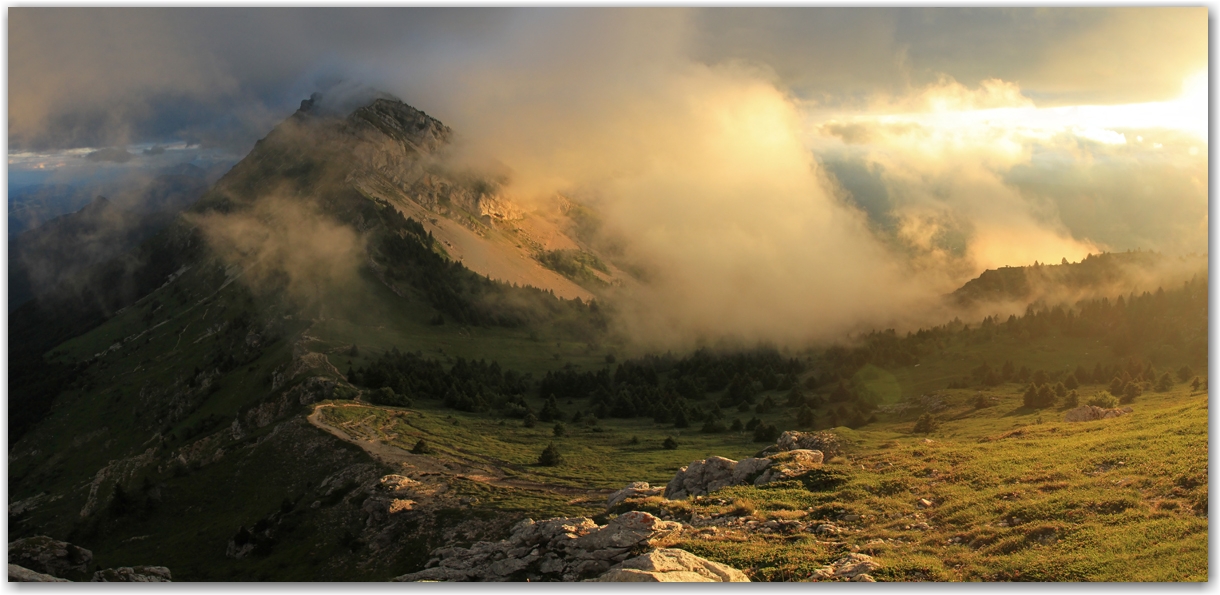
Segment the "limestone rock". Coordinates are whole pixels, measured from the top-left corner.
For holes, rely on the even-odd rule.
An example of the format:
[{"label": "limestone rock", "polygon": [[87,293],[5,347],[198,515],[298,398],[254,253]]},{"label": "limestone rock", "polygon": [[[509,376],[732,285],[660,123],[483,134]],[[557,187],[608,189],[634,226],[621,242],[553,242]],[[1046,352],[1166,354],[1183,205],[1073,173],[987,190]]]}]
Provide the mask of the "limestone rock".
[{"label": "limestone rock", "polygon": [[744,573],[728,566],[707,560],[683,550],[666,548],[652,551],[625,561],[593,580],[599,582],[750,582]]},{"label": "limestone rock", "polygon": [[665,491],[665,497],[671,499],[680,499],[695,495],[705,495],[720,488],[732,485],[733,470],[737,462],[723,457],[714,456],[703,460],[693,462],[681,469],[667,485]]},{"label": "limestone rock", "polygon": [[822,452],[814,450],[800,449],[795,449],[775,455],[770,459],[761,459],[771,461],[771,465],[753,481],[754,485],[763,485],[776,481],[797,477],[813,469],[822,464],[824,457]]},{"label": "limestone rock", "polygon": [[1090,405],[1084,405],[1068,411],[1065,414],[1065,421],[1072,422],[1081,422],[1118,417],[1132,412],[1134,410],[1130,407],[1116,408],[1109,409]]},{"label": "limestone rock", "polygon": [[613,518],[603,527],[584,517],[550,519],[537,522],[527,519],[514,526],[507,539],[497,542],[477,542],[468,548],[448,547],[436,549],[424,570],[394,578],[395,581],[439,580],[444,581],[501,581],[520,580],[543,581],[571,581],[596,576],[625,560],[633,553],[652,546],[656,541],[681,529],[681,523],[665,521],[645,512],[633,511]]},{"label": "limestone rock", "polygon": [[731,481],[732,485],[739,485],[753,483],[772,465],[774,459],[766,458],[759,458],[751,457],[743,459],[737,463],[733,470]]},{"label": "limestone rock", "polygon": [[91,582],[172,582],[172,575],[168,568],[161,566],[136,566],[134,567],[122,567],[102,570],[95,572]]},{"label": "limestone rock", "polygon": [[666,498],[675,499],[706,495],[724,487],[749,484],[762,485],[775,481],[797,477],[815,468],[823,462],[823,452],[806,449],[796,449],[778,453],[766,458],[751,457],[739,461],[718,457],[693,462],[679,470],[667,485],[664,494]]},{"label": "limestone rock", "polygon": [[18,540],[9,544],[9,562],[36,572],[47,574],[61,578],[67,578],[84,575],[93,559],[92,551],[45,536],[35,536]]},{"label": "limestone rock", "polygon": [[786,431],[777,439],[776,446],[779,451],[806,450],[820,451],[827,459],[832,458],[842,453],[842,441],[836,434],[827,431],[813,432]]},{"label": "limestone rock", "polygon": [[48,574],[40,573],[18,565],[10,563],[8,566],[9,570],[9,582],[72,582],[65,579],[52,576]]},{"label": "limestone rock", "polygon": [[664,492],[664,488],[660,487],[652,487],[646,482],[633,482],[627,486],[611,494],[607,499],[607,508],[612,508],[629,498],[646,497],[660,495]]},{"label": "limestone rock", "polygon": [[821,568],[814,572],[813,577],[822,580],[845,580],[859,582],[876,582],[870,573],[882,566],[870,556],[858,553],[849,553],[830,564]]}]

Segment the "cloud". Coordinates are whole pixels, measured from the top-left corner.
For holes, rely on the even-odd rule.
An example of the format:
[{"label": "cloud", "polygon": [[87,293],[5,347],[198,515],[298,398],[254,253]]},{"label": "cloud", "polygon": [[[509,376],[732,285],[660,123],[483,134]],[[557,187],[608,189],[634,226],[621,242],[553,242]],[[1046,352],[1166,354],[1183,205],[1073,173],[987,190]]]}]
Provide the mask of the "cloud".
[{"label": "cloud", "polygon": [[[1087,123],[1075,107],[1047,111],[1046,103],[1157,101],[1178,95],[1183,77],[1206,66],[1206,9],[839,10],[535,9],[509,10],[77,10],[12,9],[10,130],[14,148],[126,145],[187,137],[235,147],[253,141],[316,89],[333,98],[365,85],[388,90],[455,129],[466,168],[496,162],[506,195],[528,206],[560,192],[599,207],[618,259],[648,273],[642,289],[621,297],[621,323],[635,335],[660,342],[731,336],[796,342],[929,313],[936,298],[987,267],[1058,260],[1147,241],[1155,248],[1190,248],[1206,235],[1206,144],[1198,143],[1192,160],[1177,135],[1115,128],[1132,111],[1095,111]],[[318,258],[318,271],[340,274],[359,243],[323,226],[313,214],[284,211],[284,217],[318,233],[320,253],[294,231],[267,226],[257,215],[207,225],[211,238],[236,245],[233,259],[284,269],[301,292],[317,281],[299,254]]]},{"label": "cloud", "polygon": [[103,162],[126,163],[132,159],[133,155],[123,148],[109,147],[88,153],[83,157],[87,160],[95,162]]},{"label": "cloud", "polygon": [[199,228],[207,242],[226,264],[237,268],[242,281],[258,293],[284,289],[288,296],[303,304],[313,304],[336,288],[353,285],[364,253],[364,240],[354,230],[318,213],[310,204],[296,197],[272,193],[262,197],[248,209],[229,212],[187,213],[186,218]]}]

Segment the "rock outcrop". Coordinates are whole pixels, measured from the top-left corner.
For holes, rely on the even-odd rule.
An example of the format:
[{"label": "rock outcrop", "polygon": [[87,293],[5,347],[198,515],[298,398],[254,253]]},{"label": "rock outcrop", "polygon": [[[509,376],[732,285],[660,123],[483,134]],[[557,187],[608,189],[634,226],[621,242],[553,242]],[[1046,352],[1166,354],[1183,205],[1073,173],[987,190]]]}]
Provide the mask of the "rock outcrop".
[{"label": "rock outcrop", "polygon": [[662,548],[627,560],[613,567],[605,573],[592,580],[598,582],[750,582],[744,573],[728,566],[707,560],[683,550]]},{"label": "rock outcrop", "polygon": [[395,581],[437,580],[442,581],[570,581],[596,577],[636,554],[651,547],[660,539],[678,532],[682,528],[679,523],[661,520],[646,512],[632,511],[612,519],[603,527],[588,518],[557,518],[536,522],[527,518],[512,528],[509,538],[496,542],[477,542],[469,548],[447,547],[436,550],[424,570],[394,578]]},{"label": "rock outcrop", "polygon": [[10,563],[8,566],[9,570],[9,582],[72,582],[65,579],[59,578],[48,574],[40,573],[18,565]]},{"label": "rock outcrop", "polygon": [[798,450],[815,450],[820,452],[828,459],[842,454],[843,442],[836,434],[827,431],[819,432],[809,432],[785,431],[777,440],[776,444],[755,456],[764,456],[764,453]]},{"label": "rock outcrop", "polygon": [[1064,419],[1069,422],[1079,422],[1090,421],[1113,418],[1128,414],[1134,410],[1130,407],[1116,408],[1105,408],[1089,405],[1084,405],[1066,412]]},{"label": "rock outcrop", "polygon": [[815,450],[800,449],[781,452],[766,458],[751,457],[738,461],[716,456],[694,462],[679,470],[675,476],[667,485],[664,492],[665,497],[671,499],[683,499],[688,497],[705,495],[728,486],[743,485],[764,485],[778,480],[795,478],[819,466],[823,461],[823,453]]},{"label": "rock outcrop", "polygon": [[89,550],[46,536],[36,536],[17,540],[9,544],[9,563],[17,565],[35,572],[68,579],[78,578],[83,579],[93,559],[93,553]]},{"label": "rock outcrop", "polygon": [[663,494],[665,488],[659,487],[652,487],[646,482],[633,482],[627,486],[611,494],[607,499],[607,508],[612,508],[629,498],[639,498],[655,496]]},{"label": "rock outcrop", "polygon": [[122,567],[102,570],[95,572],[91,582],[172,582],[172,575],[168,568],[161,566],[136,566],[134,567]]},{"label": "rock outcrop", "polygon": [[857,553],[850,553],[815,571],[813,577],[819,580],[832,580],[862,582],[876,582],[870,574],[882,566],[870,556]]}]

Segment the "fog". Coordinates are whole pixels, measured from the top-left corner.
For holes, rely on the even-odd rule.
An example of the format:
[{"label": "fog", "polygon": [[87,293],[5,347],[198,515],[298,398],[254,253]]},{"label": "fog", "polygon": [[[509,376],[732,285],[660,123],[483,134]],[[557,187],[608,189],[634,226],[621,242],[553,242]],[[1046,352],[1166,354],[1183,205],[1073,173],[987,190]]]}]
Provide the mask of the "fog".
[{"label": "fog", "polygon": [[[152,11],[101,15],[105,32],[141,31],[88,60],[53,50],[36,33],[53,21],[65,47],[106,47],[90,32],[74,45],[62,35],[94,22],[94,13],[14,12],[14,78],[40,67],[55,71],[31,84],[16,83],[9,125],[18,147],[123,146],[165,133],[242,146],[315,90],[351,98],[353,88],[385,89],[455,129],[464,167],[494,161],[506,197],[530,209],[560,194],[594,207],[604,219],[600,240],[617,246],[616,262],[643,272],[643,282],[613,296],[622,330],[637,340],[663,346],[726,338],[794,343],[833,338],[851,330],[936,323],[945,315],[939,298],[989,267],[1082,259],[1086,254],[1139,247],[1181,254],[1206,251],[1207,144],[1180,131],[1074,123],[1070,118],[1035,127],[1021,121],[1044,105],[1164,101],[1178,96],[1183,77],[1206,65],[1206,11],[923,11],[773,11],[595,10],[248,12],[248,23],[228,31],[237,13],[219,10],[191,25],[194,12]],[[295,291],[307,292],[320,276],[346,275],[360,248],[354,237],[272,199],[267,211],[235,220],[200,220],[215,244],[228,246],[229,257],[281,263]],[[64,98],[83,68],[97,98]],[[203,115],[240,105],[227,119],[185,116],[175,100]],[[1152,41],[1138,35],[1144,29],[1178,34]],[[1109,54],[1129,55],[1134,75]],[[263,43],[250,28],[269,27]],[[275,215],[292,225],[266,224]]]}]

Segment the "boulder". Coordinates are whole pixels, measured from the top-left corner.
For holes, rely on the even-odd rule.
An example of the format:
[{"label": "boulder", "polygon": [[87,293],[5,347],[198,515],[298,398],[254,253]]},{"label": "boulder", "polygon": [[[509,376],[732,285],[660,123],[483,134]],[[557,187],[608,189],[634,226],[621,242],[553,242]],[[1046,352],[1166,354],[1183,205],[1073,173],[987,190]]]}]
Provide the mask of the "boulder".
[{"label": "boulder", "polygon": [[646,497],[655,496],[663,494],[665,488],[659,487],[652,487],[646,482],[633,482],[627,486],[611,494],[607,499],[607,508],[612,508],[629,498]]},{"label": "boulder", "polygon": [[858,553],[850,553],[815,571],[812,577],[822,580],[842,580],[860,582],[876,582],[870,573],[882,566],[870,556]]},{"label": "boulder", "polygon": [[18,565],[9,563],[9,582],[72,582],[65,579],[52,576],[48,574],[40,573]]},{"label": "boulder", "polygon": [[1065,421],[1072,422],[1081,422],[1118,417],[1132,412],[1134,410],[1130,407],[1116,408],[1109,409],[1090,405],[1084,405],[1068,411],[1065,414]]},{"label": "boulder", "polygon": [[777,454],[768,459],[771,463],[769,467],[755,478],[754,485],[764,485],[771,482],[794,478],[816,468],[822,464],[824,457],[822,452],[814,450],[796,449]]},{"label": "boulder", "polygon": [[629,559],[613,567],[603,574],[592,580],[598,582],[750,582],[744,573],[731,567],[707,560],[683,550],[666,548],[654,550],[645,554]]},{"label": "boulder", "polygon": [[785,431],[777,440],[775,447],[780,451],[805,450],[812,450],[821,452],[827,459],[835,457],[842,453],[842,441],[836,434],[827,431],[813,432]]},{"label": "boulder", "polygon": [[36,536],[17,540],[9,544],[9,562],[39,573],[47,574],[61,578],[85,578],[88,566],[92,563],[93,555],[91,551],[66,542],[56,540],[46,536]]},{"label": "boulder", "polygon": [[695,461],[679,470],[675,476],[667,485],[665,489],[665,497],[671,499],[681,499],[694,495],[705,495],[720,488],[732,485],[733,470],[737,462],[723,457],[715,456],[703,460]]},{"label": "boulder", "polygon": [[639,551],[653,546],[657,540],[681,530],[681,523],[665,521],[645,512],[632,511],[614,518],[602,527],[586,517],[558,518],[536,522],[528,518],[514,526],[507,539],[496,542],[477,542],[468,548],[448,547],[435,550],[425,569],[392,579],[396,581],[438,580],[443,581],[571,581],[597,576]]},{"label": "boulder", "polygon": [[168,568],[161,566],[136,566],[134,567],[122,567],[102,570],[95,572],[91,582],[172,582],[172,575]]},{"label": "boulder", "polygon": [[675,500],[689,497],[706,495],[721,488],[736,485],[764,485],[771,482],[797,477],[821,465],[824,457],[820,451],[797,449],[777,453],[765,458],[753,457],[737,461],[720,457],[715,457],[693,462],[679,470],[667,485],[664,494],[666,498]]}]

